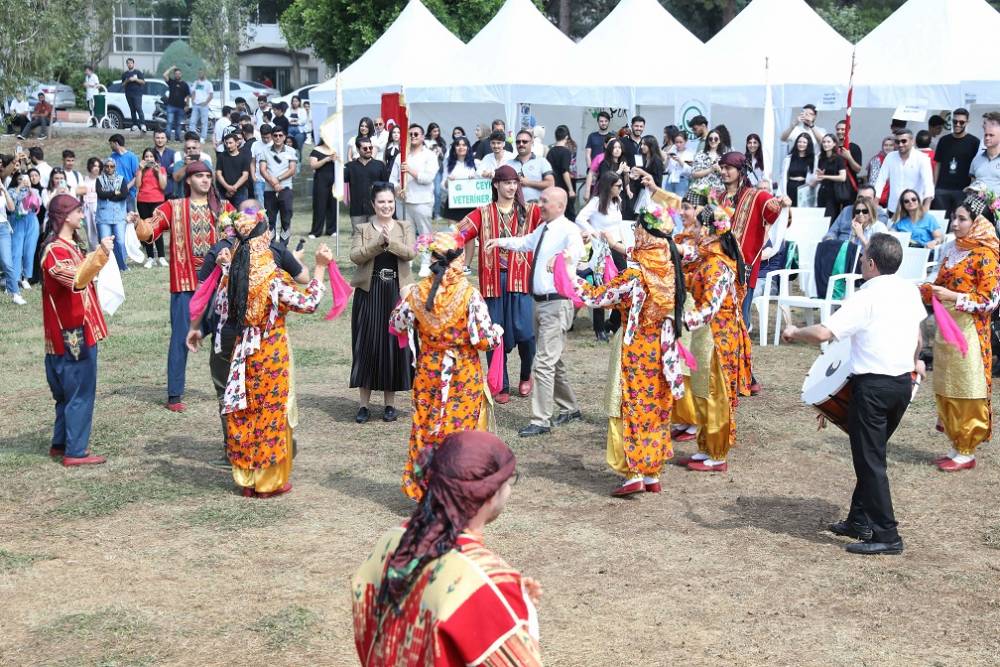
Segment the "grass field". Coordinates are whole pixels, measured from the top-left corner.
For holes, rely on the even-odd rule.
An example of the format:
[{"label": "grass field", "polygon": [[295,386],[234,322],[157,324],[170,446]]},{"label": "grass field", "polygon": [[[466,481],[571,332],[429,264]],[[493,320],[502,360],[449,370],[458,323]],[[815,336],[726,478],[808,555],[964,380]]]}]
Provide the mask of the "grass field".
[{"label": "grass field", "polygon": [[[507,511],[487,532],[487,543],[546,588],[539,616],[547,665],[1000,665],[1000,480],[993,446],[982,449],[979,469],[947,476],[928,464],[947,444],[935,431],[932,386],[926,382],[890,445],[890,476],[906,552],[900,557],[851,557],[823,526],[845,514],[853,480],[847,437],[833,428],[817,433],[812,412],[798,400],[802,380],[817,352],[802,346],[755,348],[755,369],[766,391],[739,406],[739,440],[727,475],[698,475],[672,466],[664,473],[664,493],[617,501],[607,495],[616,481],[604,464],[605,421],[601,409],[608,355],[582,316],[571,336],[567,358],[585,417],[545,438],[520,440],[515,431],[527,421],[528,401],[517,398],[498,408],[499,433],[517,452],[521,476]],[[265,501],[238,497],[222,457],[221,435],[205,350],[189,358],[186,414],[165,411],[165,361],[168,333],[168,269],[134,269],[124,276],[128,301],[109,322],[110,336],[100,347],[98,395],[92,447],[110,458],[105,466],[67,470],[47,459],[53,405],[44,377],[39,289],[27,292],[28,307],[0,304],[0,347],[3,351],[0,439],[0,665],[355,665],[348,579],[384,529],[404,519],[411,507],[398,488],[409,428],[407,400],[398,423],[354,425],[357,394],[347,388],[350,364],[349,316],[327,323],[320,315],[288,317],[296,359],[301,420],[291,495]],[[70,138],[79,157],[107,152],[101,139]],[[296,232],[308,229],[308,200],[297,200]],[[347,270],[346,237],[339,261]]]}]

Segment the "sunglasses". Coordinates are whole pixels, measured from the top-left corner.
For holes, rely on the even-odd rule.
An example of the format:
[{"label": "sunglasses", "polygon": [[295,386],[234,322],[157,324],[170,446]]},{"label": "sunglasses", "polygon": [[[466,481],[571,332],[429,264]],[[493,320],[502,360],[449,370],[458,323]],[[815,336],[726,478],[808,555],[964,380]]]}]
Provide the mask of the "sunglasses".
[{"label": "sunglasses", "polygon": [[953,120],[953,124],[956,125],[966,125],[968,121],[960,120],[955,119],[957,120]]},{"label": "sunglasses", "polygon": [[360,148],[360,150],[364,151],[368,151],[372,150],[372,146],[370,145],[362,145]]},{"label": "sunglasses", "polygon": [[869,213],[868,209],[864,208],[860,209],[855,209],[854,214],[855,217],[862,215],[866,215],[865,216],[869,215]]},{"label": "sunglasses", "polygon": [[279,137],[283,137],[285,136],[284,133],[272,133],[272,135],[271,136],[276,138]]},{"label": "sunglasses", "polygon": [[419,132],[410,132],[409,135],[412,138],[417,138],[421,136],[421,133]]},{"label": "sunglasses", "polygon": [[904,205],[905,204],[918,203],[918,200],[914,198],[907,198],[903,200]]},{"label": "sunglasses", "polygon": [[904,145],[909,143],[909,139],[903,139],[901,140],[895,140],[894,143],[898,145]]},{"label": "sunglasses", "polygon": [[526,145],[531,143],[531,141],[527,140],[516,140],[515,144],[520,145]]},{"label": "sunglasses", "polygon": [[383,127],[384,125],[384,123],[380,122],[376,122],[375,125],[377,127]]}]

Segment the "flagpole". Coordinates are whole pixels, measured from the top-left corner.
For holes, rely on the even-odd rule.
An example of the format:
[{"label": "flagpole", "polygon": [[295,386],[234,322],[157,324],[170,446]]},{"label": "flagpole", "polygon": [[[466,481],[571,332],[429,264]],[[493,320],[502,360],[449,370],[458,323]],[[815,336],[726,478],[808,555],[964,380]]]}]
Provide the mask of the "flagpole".
[{"label": "flagpole", "polygon": [[338,234],[336,238],[336,255],[339,259],[341,238],[340,229],[340,221],[341,205],[345,196],[344,175],[344,161],[345,155],[343,141],[344,124],[343,119],[343,100],[340,64],[338,62],[336,78],[336,104],[335,113],[338,119],[336,126],[337,133],[334,146],[330,147],[337,152],[338,159],[335,163],[335,175],[333,187],[337,203],[336,208]]},{"label": "flagpole", "polygon": [[[843,145],[850,155],[850,136],[852,121],[853,99],[853,79],[855,71],[855,64],[856,48],[852,50],[852,57],[848,92],[846,104],[845,127],[845,135]],[[848,178],[855,191],[859,190],[856,177],[851,169],[847,169]]]}]

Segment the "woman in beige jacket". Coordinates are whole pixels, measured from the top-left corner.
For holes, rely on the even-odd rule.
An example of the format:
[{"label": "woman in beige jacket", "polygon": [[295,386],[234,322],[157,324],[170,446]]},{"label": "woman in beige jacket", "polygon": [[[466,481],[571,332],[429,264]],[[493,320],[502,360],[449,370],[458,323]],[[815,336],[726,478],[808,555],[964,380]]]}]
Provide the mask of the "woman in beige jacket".
[{"label": "woman in beige jacket", "polygon": [[350,387],[360,389],[360,405],[356,418],[356,423],[366,423],[370,418],[369,404],[372,391],[383,391],[386,400],[382,421],[391,422],[397,418],[394,400],[396,391],[410,391],[413,379],[412,356],[408,347],[400,348],[396,339],[389,331],[389,315],[400,299],[400,288],[413,283],[410,264],[416,253],[416,241],[413,223],[405,220],[394,220],[395,201],[391,183],[375,183],[372,189],[372,200],[375,216],[372,222],[357,226],[352,237],[350,260],[357,265],[351,284],[355,289],[352,311],[352,363]]}]

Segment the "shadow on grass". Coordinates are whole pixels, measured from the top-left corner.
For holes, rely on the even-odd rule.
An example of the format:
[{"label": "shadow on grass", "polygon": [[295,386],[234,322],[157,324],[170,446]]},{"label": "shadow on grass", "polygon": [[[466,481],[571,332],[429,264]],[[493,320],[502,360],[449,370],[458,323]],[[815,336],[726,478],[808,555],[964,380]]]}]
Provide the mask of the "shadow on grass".
[{"label": "shadow on grass", "polygon": [[721,508],[729,517],[719,521],[712,521],[701,516],[688,500],[684,499],[686,517],[697,525],[714,530],[730,530],[751,527],[774,534],[781,534],[819,544],[840,544],[833,536],[824,532],[825,525],[836,520],[842,511],[840,507],[820,498],[781,497],[777,496],[757,497],[740,496],[733,502]]},{"label": "shadow on grass", "polygon": [[590,458],[582,453],[578,455],[549,450],[551,456],[545,460],[526,460],[523,466],[518,466],[521,473],[519,483],[530,478],[540,477],[561,486],[570,487],[575,492],[579,491],[604,499],[620,480],[609,473],[606,468],[596,469],[588,468],[584,463],[585,458]]},{"label": "shadow on grass", "polygon": [[[165,409],[166,401],[166,383],[157,385],[121,385],[109,391],[111,395],[123,396]],[[185,390],[184,401],[188,403],[206,402],[210,400],[216,400],[214,393],[210,395],[203,390],[189,388]]]},{"label": "shadow on grass", "polygon": [[415,506],[414,502],[404,495],[397,480],[387,483],[353,475],[346,471],[339,471],[331,474],[321,484],[325,487],[335,490],[353,498],[364,498],[383,507],[392,513],[402,517],[409,516],[412,512]]},{"label": "shadow on grass", "polygon": [[0,470],[14,470],[31,466],[40,465],[52,461],[48,455],[51,442],[51,428],[45,428],[0,439]]},{"label": "shadow on grass", "polygon": [[[327,414],[334,422],[355,424],[355,417],[358,411],[359,404],[357,399],[349,399],[343,397],[312,393],[300,393],[297,398],[300,406],[307,406],[314,409],[318,409]],[[373,420],[381,417],[381,411],[377,402],[381,392],[377,392],[373,398],[371,408]],[[401,403],[397,399],[397,408]]]}]

